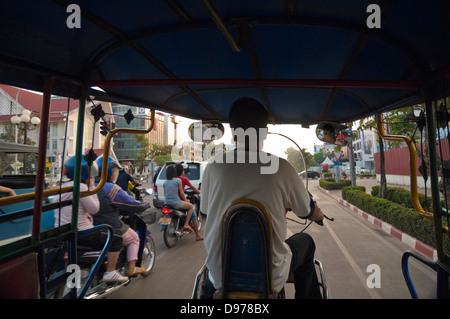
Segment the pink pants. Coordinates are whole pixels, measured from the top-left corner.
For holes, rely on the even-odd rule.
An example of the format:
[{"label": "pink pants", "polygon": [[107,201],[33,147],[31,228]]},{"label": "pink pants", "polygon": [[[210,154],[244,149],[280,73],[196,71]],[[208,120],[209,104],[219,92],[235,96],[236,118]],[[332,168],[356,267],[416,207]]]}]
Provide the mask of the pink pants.
[{"label": "pink pants", "polygon": [[123,240],[123,244],[127,249],[127,260],[130,261],[137,260],[138,258],[139,242],[139,238],[137,234],[133,229],[129,228],[122,236]]}]

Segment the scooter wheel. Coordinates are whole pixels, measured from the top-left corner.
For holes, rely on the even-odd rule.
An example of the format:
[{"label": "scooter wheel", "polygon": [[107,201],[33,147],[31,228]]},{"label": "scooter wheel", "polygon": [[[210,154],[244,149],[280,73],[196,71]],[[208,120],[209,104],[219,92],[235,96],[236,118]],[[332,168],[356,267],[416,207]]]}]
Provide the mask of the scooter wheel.
[{"label": "scooter wheel", "polygon": [[175,246],[179,238],[176,232],[176,228],[174,220],[175,220],[173,217],[171,221],[164,230],[163,238],[164,240],[165,245],[169,248],[171,248]]},{"label": "scooter wheel", "polygon": [[141,267],[145,267],[145,272],[141,274],[144,276],[148,276],[154,266],[156,258],[156,251],[155,244],[151,235],[148,235],[147,238],[143,251],[142,256]]}]

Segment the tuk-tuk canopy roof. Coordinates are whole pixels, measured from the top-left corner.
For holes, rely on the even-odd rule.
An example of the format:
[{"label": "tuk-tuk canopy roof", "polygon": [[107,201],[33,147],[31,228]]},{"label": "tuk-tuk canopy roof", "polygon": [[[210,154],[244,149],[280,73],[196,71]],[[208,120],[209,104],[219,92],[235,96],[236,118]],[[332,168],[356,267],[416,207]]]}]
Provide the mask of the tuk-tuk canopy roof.
[{"label": "tuk-tuk canopy roof", "polygon": [[[82,87],[99,86],[105,92],[91,89],[90,94],[100,100],[151,108],[196,119],[216,119],[227,122],[230,105],[239,97],[253,97],[264,103],[273,117],[273,123],[315,124],[321,121],[349,122],[382,111],[415,104],[424,101],[424,89],[433,88],[433,94],[448,94],[449,87],[444,80],[450,69],[450,2],[446,0],[399,0],[385,1],[363,0],[278,1],[268,0],[249,1],[167,0],[137,1],[91,0],[75,1],[53,0],[5,0],[0,13],[0,82],[42,92],[44,77],[54,77],[53,94],[78,98]],[[370,4],[378,4],[380,12]]]},{"label": "tuk-tuk canopy roof", "polygon": [[39,147],[22,144],[14,143],[12,142],[0,141],[0,153],[13,153],[11,154],[18,153],[38,153],[39,149],[37,148]]}]

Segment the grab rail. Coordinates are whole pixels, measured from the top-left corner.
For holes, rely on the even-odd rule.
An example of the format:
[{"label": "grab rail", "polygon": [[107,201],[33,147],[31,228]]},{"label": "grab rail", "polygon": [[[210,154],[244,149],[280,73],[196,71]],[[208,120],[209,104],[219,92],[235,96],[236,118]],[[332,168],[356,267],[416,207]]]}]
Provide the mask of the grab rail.
[{"label": "grab rail", "polygon": [[[433,214],[424,210],[421,205],[419,200],[417,186],[416,158],[417,156],[416,149],[412,139],[406,136],[396,135],[392,135],[386,134],[383,126],[382,121],[381,114],[377,112],[376,117],[377,128],[380,134],[383,139],[390,140],[405,141],[408,147],[410,158],[410,193],[412,203],[414,208],[419,214],[421,216],[433,222]],[[449,226],[442,226],[442,230],[447,234],[449,234]]]},{"label": "grab rail", "polygon": [[418,296],[411,279],[409,272],[408,261],[411,256],[423,263],[431,268],[436,271],[438,271],[438,264],[418,254],[414,253],[410,251],[407,251],[403,254],[401,262],[402,268],[402,272],[408,288],[412,298],[414,299],[418,299]]}]

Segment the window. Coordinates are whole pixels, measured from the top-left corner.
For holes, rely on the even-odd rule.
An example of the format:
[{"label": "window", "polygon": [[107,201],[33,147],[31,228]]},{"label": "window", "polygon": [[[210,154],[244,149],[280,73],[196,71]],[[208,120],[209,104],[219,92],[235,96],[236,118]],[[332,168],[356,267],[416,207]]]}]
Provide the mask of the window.
[{"label": "window", "polygon": [[[196,180],[200,179],[200,165],[197,163],[187,163],[188,167],[186,168],[185,169],[185,174],[184,176],[188,178],[190,180]],[[175,163],[171,162],[166,162],[166,164],[161,171],[159,175],[159,179],[162,180],[166,179],[166,169],[168,165],[175,165]]]},{"label": "window", "polygon": [[58,135],[58,123],[53,123],[52,126],[52,135],[53,137],[57,137]]}]

